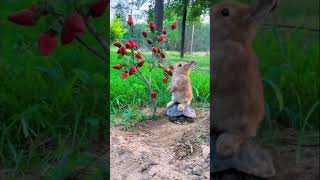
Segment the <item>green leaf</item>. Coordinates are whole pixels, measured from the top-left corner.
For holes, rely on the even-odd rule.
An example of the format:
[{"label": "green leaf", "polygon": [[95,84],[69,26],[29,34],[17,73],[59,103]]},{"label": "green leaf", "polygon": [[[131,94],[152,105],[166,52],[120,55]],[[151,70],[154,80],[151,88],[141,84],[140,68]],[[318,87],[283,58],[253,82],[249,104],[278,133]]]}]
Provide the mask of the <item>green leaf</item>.
[{"label": "green leaf", "polygon": [[319,104],[319,101],[318,101],[314,104],[313,105],[308,112],[305,119],[304,120],[302,129],[304,130],[306,126],[307,125],[310,118],[313,113],[313,111],[314,113],[316,109]]},{"label": "green leaf", "polygon": [[278,101],[279,107],[279,111],[281,112],[283,110],[284,106],[284,99],[280,89],[276,84],[271,81],[267,79],[264,79],[264,82],[269,85],[270,85],[270,86],[273,90],[275,94]]},{"label": "green leaf", "polygon": [[25,120],[26,119],[22,117],[21,120],[22,127],[24,136],[25,136],[25,138],[29,137],[29,134],[27,124]]}]

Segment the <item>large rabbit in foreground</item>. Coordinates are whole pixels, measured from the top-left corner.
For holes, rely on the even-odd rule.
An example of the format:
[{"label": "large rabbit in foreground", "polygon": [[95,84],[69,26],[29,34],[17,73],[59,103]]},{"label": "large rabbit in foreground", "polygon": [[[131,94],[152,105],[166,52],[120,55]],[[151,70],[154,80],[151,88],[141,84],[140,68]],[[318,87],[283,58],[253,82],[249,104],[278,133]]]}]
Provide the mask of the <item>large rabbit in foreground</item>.
[{"label": "large rabbit in foreground", "polygon": [[214,128],[221,132],[216,142],[216,152],[222,156],[231,156],[238,151],[240,145],[251,137],[254,137],[259,126],[264,117],[264,102],[263,85],[259,69],[259,63],[252,46],[252,42],[255,36],[256,30],[256,26],[276,7],[276,0],[258,0],[256,7],[252,7],[233,1],[225,1],[215,7],[211,12],[211,29],[212,33],[211,42],[211,54],[213,59],[212,68],[211,82],[213,89],[212,120]]}]

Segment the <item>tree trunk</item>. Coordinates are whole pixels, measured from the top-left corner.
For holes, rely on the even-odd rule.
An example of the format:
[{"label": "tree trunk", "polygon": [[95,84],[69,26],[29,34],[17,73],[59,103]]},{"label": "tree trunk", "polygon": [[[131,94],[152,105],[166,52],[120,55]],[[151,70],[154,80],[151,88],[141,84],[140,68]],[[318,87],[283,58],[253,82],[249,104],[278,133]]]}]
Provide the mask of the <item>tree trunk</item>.
[{"label": "tree trunk", "polygon": [[155,18],[156,30],[160,36],[161,32],[162,34],[163,29],[163,25],[164,11],[164,0],[156,0],[155,3]]},{"label": "tree trunk", "polygon": [[189,0],[185,0],[184,3],[183,11],[182,26],[182,32],[181,45],[180,58],[183,58],[184,56],[185,40],[185,33],[186,25],[187,13]]},{"label": "tree trunk", "polygon": [[191,48],[190,53],[193,54],[193,50],[194,36],[194,25],[192,25],[192,31],[191,44]]}]

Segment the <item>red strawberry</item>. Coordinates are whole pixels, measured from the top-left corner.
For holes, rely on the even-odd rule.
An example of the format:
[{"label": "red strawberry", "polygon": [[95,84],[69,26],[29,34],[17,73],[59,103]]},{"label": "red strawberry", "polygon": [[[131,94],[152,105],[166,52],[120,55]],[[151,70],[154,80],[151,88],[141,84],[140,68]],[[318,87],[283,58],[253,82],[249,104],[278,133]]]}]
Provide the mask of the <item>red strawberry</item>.
[{"label": "red strawberry", "polygon": [[162,53],[161,56],[162,58],[166,58],[166,54]]},{"label": "red strawberry", "polygon": [[166,73],[170,72],[170,67],[168,66],[167,67],[166,66],[164,70]]},{"label": "red strawberry", "polygon": [[146,38],[148,35],[148,33],[144,31],[143,33],[142,31],[142,35]]},{"label": "red strawberry", "polygon": [[119,49],[121,47],[121,43],[120,42],[116,42],[115,44],[114,42],[114,46],[118,47]]},{"label": "red strawberry", "polygon": [[92,5],[90,9],[91,16],[96,17],[100,17],[104,15],[107,7],[109,4],[109,0],[101,0],[97,1],[93,4]]},{"label": "red strawberry", "polygon": [[132,48],[132,44],[129,42],[125,44],[125,45],[127,49],[131,49]]},{"label": "red strawberry", "polygon": [[173,23],[171,27],[173,31],[174,30],[177,28],[177,23],[175,23],[177,22]]},{"label": "red strawberry", "polygon": [[166,85],[168,82],[168,77],[163,77],[163,81]]},{"label": "red strawberry", "polygon": [[136,73],[137,71],[137,67],[136,66],[132,66],[129,72],[129,75],[132,75]]},{"label": "red strawberry", "polygon": [[123,55],[125,55],[127,53],[126,48],[122,47],[120,48],[119,49],[117,53]]},{"label": "red strawberry", "polygon": [[164,40],[165,35],[163,34],[162,34],[158,37],[158,41],[161,42]]},{"label": "red strawberry", "polygon": [[163,64],[160,63],[158,64],[159,68],[163,68]]},{"label": "red strawberry", "polygon": [[130,39],[128,43],[132,44],[131,45],[131,49],[132,48],[138,49],[139,47],[138,43],[134,41],[131,39],[131,41]]},{"label": "red strawberry", "polygon": [[52,54],[56,48],[58,44],[58,41],[55,35],[51,33],[42,33],[40,34],[39,43],[38,41],[39,45],[40,51],[43,55],[48,56]]},{"label": "red strawberry", "polygon": [[135,23],[134,22],[132,16],[133,15],[129,15],[128,20],[128,25],[131,26]]},{"label": "red strawberry", "polygon": [[135,56],[139,59],[142,59],[142,54],[140,52]]},{"label": "red strawberry", "polygon": [[173,74],[169,66],[168,66],[163,70],[170,76],[174,75]]},{"label": "red strawberry", "polygon": [[168,33],[168,29],[164,29],[163,32],[163,34],[167,34]]},{"label": "red strawberry", "polygon": [[80,14],[76,13],[72,15],[67,18],[65,22],[64,28],[66,31],[70,31],[76,33],[83,33],[85,31],[86,27],[84,20],[84,19]]},{"label": "red strawberry", "polygon": [[132,40],[129,40],[129,44],[130,42],[132,46],[132,48],[138,49],[139,48],[139,44],[136,42]]},{"label": "red strawberry", "polygon": [[151,95],[152,100],[153,99],[157,98],[157,93],[156,92],[152,92]]},{"label": "red strawberry", "polygon": [[153,31],[156,29],[156,26],[154,22],[152,20],[149,25],[150,26],[150,30]]},{"label": "red strawberry", "polygon": [[115,68],[113,69],[119,70],[124,66],[122,64],[118,64],[112,67]]},{"label": "red strawberry", "polygon": [[168,67],[172,70],[174,70],[174,66],[172,65],[171,65]]},{"label": "red strawberry", "polygon": [[133,46],[136,50],[137,49],[139,48],[139,44],[136,42],[134,42]]},{"label": "red strawberry", "polygon": [[122,79],[127,79],[128,77],[128,72],[126,71],[125,70],[122,74]]},{"label": "red strawberry", "polygon": [[72,33],[74,32],[64,30],[62,33],[61,38],[62,44],[64,45],[68,44],[72,42],[76,39],[76,33]]},{"label": "red strawberry", "polygon": [[144,61],[140,61],[138,64],[139,67],[142,67],[144,65]]},{"label": "red strawberry", "polygon": [[38,19],[38,18],[35,12],[31,10],[23,10],[18,12],[8,17],[8,20],[14,23],[25,26],[32,26],[36,24]]},{"label": "red strawberry", "polygon": [[158,52],[158,49],[155,47],[153,47],[152,50],[155,54],[156,53]]}]

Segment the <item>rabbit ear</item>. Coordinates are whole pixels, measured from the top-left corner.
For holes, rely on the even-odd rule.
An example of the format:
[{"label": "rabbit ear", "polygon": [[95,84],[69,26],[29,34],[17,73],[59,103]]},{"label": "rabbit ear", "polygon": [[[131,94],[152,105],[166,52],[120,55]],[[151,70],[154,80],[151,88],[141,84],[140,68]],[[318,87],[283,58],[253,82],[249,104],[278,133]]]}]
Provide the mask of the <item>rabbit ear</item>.
[{"label": "rabbit ear", "polygon": [[251,14],[251,19],[257,23],[260,23],[276,8],[277,4],[277,0],[257,0],[257,3],[252,13]]}]

